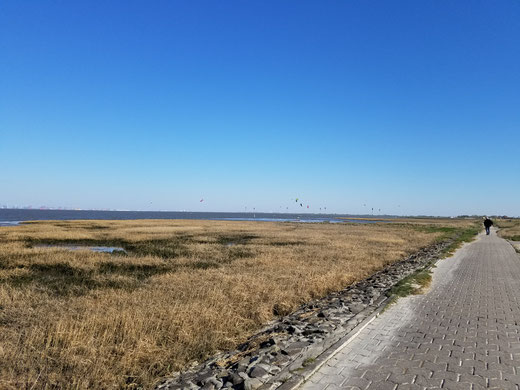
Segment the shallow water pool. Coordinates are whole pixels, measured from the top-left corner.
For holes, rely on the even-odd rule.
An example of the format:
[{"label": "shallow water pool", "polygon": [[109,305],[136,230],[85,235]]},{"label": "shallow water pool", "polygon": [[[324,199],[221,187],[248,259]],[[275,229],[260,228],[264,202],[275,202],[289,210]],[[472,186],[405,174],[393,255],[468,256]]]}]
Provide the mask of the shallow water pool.
[{"label": "shallow water pool", "polygon": [[68,245],[57,245],[41,244],[33,246],[36,248],[56,248],[69,250],[73,251],[82,250],[87,250],[95,252],[112,253],[115,251],[126,252],[122,247],[95,246]]}]

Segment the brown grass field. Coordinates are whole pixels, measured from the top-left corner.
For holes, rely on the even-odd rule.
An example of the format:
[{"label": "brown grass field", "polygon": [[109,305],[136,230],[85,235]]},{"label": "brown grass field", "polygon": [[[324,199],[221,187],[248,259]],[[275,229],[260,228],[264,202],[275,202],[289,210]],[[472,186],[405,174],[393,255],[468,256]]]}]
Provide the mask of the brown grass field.
[{"label": "brown grass field", "polygon": [[503,238],[508,239],[514,241],[520,241],[520,219],[499,219],[495,221],[495,225],[499,228],[498,235]]},{"label": "brown grass field", "polygon": [[[442,238],[472,226],[473,220],[400,221],[396,223],[354,224],[315,224],[170,220],[140,220],[133,221],[47,221],[0,228],[0,389],[45,389],[150,388],[162,377],[195,361],[200,361],[220,350],[232,349],[273,318],[293,311],[302,303],[340,289]],[[39,244],[109,245],[124,247],[128,254],[95,253],[87,250],[73,251],[60,248],[40,248]]]}]

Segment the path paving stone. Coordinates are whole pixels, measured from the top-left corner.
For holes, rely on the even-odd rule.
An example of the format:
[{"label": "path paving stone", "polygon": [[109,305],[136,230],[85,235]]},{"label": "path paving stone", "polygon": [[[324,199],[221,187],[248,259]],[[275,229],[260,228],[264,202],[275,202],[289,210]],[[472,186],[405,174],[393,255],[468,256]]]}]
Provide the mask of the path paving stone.
[{"label": "path paving stone", "polygon": [[438,262],[434,272],[432,287],[428,293],[401,299],[372,322],[349,344],[342,349],[301,387],[305,390],[362,389],[366,390],[439,389],[463,389],[472,390],[483,389],[520,390],[520,257],[508,242],[497,237],[494,230],[490,236],[481,235],[476,241],[463,247],[452,257]]}]

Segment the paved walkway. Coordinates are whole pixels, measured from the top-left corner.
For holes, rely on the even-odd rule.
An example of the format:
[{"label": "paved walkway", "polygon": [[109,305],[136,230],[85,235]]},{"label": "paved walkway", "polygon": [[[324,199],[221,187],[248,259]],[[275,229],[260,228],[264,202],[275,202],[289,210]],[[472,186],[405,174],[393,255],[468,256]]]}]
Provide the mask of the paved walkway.
[{"label": "paved walkway", "polygon": [[520,257],[508,242],[497,237],[494,230],[490,236],[481,235],[476,241],[463,247],[453,257],[437,262],[432,287],[427,294],[400,299],[398,303],[387,310],[363,330],[357,337],[330,360],[301,387],[305,390],[318,389],[333,390],[337,388],[350,389],[479,389],[487,388],[520,390]]}]

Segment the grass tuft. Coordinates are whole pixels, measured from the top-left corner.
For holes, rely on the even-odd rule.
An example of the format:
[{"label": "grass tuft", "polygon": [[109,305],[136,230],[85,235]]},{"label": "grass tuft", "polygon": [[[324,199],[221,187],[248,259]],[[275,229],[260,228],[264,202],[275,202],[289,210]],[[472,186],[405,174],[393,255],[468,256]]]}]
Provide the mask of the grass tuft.
[{"label": "grass tuft", "polygon": [[430,286],[432,279],[431,270],[428,268],[417,272],[403,279],[399,282],[390,290],[390,294],[399,297],[405,297],[411,295],[415,295],[419,294],[423,292]]}]

